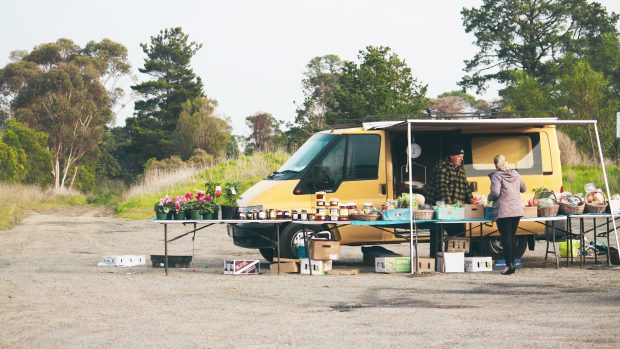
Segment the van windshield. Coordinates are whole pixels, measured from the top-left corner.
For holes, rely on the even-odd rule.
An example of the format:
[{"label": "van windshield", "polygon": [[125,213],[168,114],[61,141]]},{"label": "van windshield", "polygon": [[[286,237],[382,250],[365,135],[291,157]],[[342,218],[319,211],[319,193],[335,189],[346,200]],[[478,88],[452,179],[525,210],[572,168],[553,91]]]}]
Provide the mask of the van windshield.
[{"label": "van windshield", "polygon": [[277,172],[277,173],[292,172],[297,173],[305,169],[308,164],[336,137],[336,135],[330,134],[315,134],[303,144]]}]

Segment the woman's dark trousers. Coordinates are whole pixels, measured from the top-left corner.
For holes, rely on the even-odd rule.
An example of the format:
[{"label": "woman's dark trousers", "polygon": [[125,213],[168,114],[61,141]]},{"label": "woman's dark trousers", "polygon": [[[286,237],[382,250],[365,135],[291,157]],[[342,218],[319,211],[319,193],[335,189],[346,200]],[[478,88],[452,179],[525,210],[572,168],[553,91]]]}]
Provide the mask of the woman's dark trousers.
[{"label": "woman's dark trousers", "polygon": [[508,217],[504,218],[498,218],[496,221],[497,226],[500,233],[505,257],[506,265],[514,263],[514,257],[516,246],[516,231],[521,217]]}]

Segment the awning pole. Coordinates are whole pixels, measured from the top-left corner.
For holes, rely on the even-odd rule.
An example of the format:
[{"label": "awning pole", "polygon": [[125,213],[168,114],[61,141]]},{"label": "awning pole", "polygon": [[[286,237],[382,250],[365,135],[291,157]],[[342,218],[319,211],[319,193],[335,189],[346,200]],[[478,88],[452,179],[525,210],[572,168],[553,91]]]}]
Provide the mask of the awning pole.
[{"label": "awning pole", "polygon": [[[411,123],[407,120],[407,136],[408,142],[407,163],[408,167],[409,191],[409,212],[410,234],[410,260],[411,274],[414,274],[414,250],[413,252],[414,238],[413,234],[414,228],[413,216],[412,177],[412,163],[411,159],[412,151],[412,144]],[[415,239],[415,266],[419,265],[418,264],[417,241],[417,232],[416,230]],[[419,271],[416,269],[415,273],[417,274]]]},{"label": "awning pole", "polygon": [[[601,163],[603,171],[604,178],[606,189],[607,195],[607,199],[610,200],[611,196],[605,164],[601,145],[599,135],[597,123],[594,123],[596,137],[598,148]],[[614,233],[616,240],[617,247],[620,248],[619,240],[618,239],[617,228],[614,213],[610,206],[611,218],[614,230]]]}]

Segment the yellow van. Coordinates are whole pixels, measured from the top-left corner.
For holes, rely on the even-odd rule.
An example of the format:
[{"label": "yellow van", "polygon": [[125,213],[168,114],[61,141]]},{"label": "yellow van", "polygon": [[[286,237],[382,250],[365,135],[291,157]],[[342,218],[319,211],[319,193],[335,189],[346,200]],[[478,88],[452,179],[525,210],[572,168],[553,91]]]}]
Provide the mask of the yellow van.
[{"label": "yellow van", "polygon": [[[562,175],[554,119],[428,119],[411,121],[413,145],[412,164],[413,183],[409,183],[407,160],[407,121],[366,123],[361,127],[325,130],[315,134],[278,170],[243,193],[239,202],[239,207],[265,209],[311,210],[315,205],[317,191],[326,191],[329,198],[334,197],[343,202],[355,202],[358,206],[370,202],[376,207],[409,191],[409,185],[414,186],[414,192],[424,193],[424,187],[436,163],[445,156],[445,149],[448,144],[460,143],[465,150],[464,167],[474,194],[488,194],[490,185],[488,174],[495,169],[493,162],[495,154],[502,153],[519,172],[529,188],[522,196],[524,203],[531,195],[531,189],[543,186],[558,192],[562,189]],[[270,261],[274,256],[275,232],[272,225],[247,224],[227,227],[236,246],[259,249],[262,255]],[[344,245],[366,245],[400,243],[407,241],[394,235],[395,230],[360,226],[343,226],[332,229],[333,237]],[[481,251],[482,255],[502,256],[501,242],[495,226],[486,225],[481,238],[479,229],[472,229],[471,237],[474,251]],[[280,229],[281,257],[297,258],[296,246],[302,238],[302,225],[288,224]],[[535,236],[545,234],[545,226],[535,223],[522,223],[518,232],[517,258],[524,253],[528,245],[533,249]],[[309,226],[312,232],[326,229],[320,226]],[[421,242],[426,240],[423,234],[419,234]]]}]

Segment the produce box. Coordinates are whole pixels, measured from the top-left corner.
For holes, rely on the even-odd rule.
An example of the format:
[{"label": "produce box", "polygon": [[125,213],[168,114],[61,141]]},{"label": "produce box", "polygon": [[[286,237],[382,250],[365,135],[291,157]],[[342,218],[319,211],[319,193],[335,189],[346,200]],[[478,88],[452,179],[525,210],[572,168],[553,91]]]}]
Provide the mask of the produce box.
[{"label": "produce box", "polygon": [[224,260],[224,274],[229,275],[256,275],[260,274],[260,265],[259,260]]},{"label": "produce box", "polygon": [[[300,271],[299,261],[296,261],[292,262],[281,262],[280,265],[280,272],[283,273],[299,273]],[[273,273],[277,273],[278,271],[278,262],[270,264],[270,271]]]},{"label": "produce box", "polygon": [[436,264],[435,258],[423,257],[418,257],[417,270],[415,271],[424,272],[434,272],[436,268],[435,266]]},{"label": "produce box", "polygon": [[494,219],[493,212],[493,207],[485,207],[484,210],[485,219],[489,219],[490,220]]},{"label": "produce box", "polygon": [[485,218],[485,207],[482,205],[465,204],[464,206],[463,204],[464,212],[464,218],[467,219],[481,219]]},{"label": "produce box", "polygon": [[[332,260],[311,260],[312,275],[325,275],[327,271],[332,270]],[[310,274],[310,259],[300,259],[300,273],[305,274]]]},{"label": "produce box", "polygon": [[402,208],[400,209],[393,209],[383,210],[382,212],[383,220],[409,220],[410,218],[410,212],[409,208]]},{"label": "produce box", "polygon": [[484,272],[493,270],[493,262],[491,257],[465,257],[464,261],[465,267],[465,272]]},{"label": "produce box", "polygon": [[465,218],[465,211],[463,207],[435,207],[435,215],[436,219],[443,220],[461,220]]},{"label": "produce box", "polygon": [[464,252],[445,252],[443,253],[437,253],[437,257],[436,264],[438,272],[453,273],[464,273]]},{"label": "produce box", "polygon": [[314,260],[339,260],[340,250],[340,242],[336,241],[321,240],[312,239],[310,242],[310,258]]},{"label": "produce box", "polygon": [[101,260],[98,264],[98,266],[111,266],[128,267],[140,265],[145,265],[145,255],[115,255],[113,256],[102,256]]},{"label": "produce box", "polygon": [[375,271],[379,273],[396,273],[411,272],[410,257],[379,257],[375,259]]},{"label": "produce box", "polygon": [[[174,256],[168,255],[168,268],[189,268],[190,264],[192,260],[192,256]],[[165,255],[152,255],[150,256],[152,264],[152,267],[156,268],[159,267],[165,267]]]},{"label": "produce box", "polygon": [[620,214],[620,200],[618,199],[611,199],[613,200],[609,200],[609,206],[610,212],[616,214]]},{"label": "produce box", "polygon": [[470,246],[470,242],[468,238],[463,238],[451,237],[453,238],[448,238],[446,241],[444,250],[447,252],[469,252]]},{"label": "produce box", "polygon": [[524,214],[523,218],[534,218],[538,217],[537,208],[537,206],[525,206],[524,209]]}]

